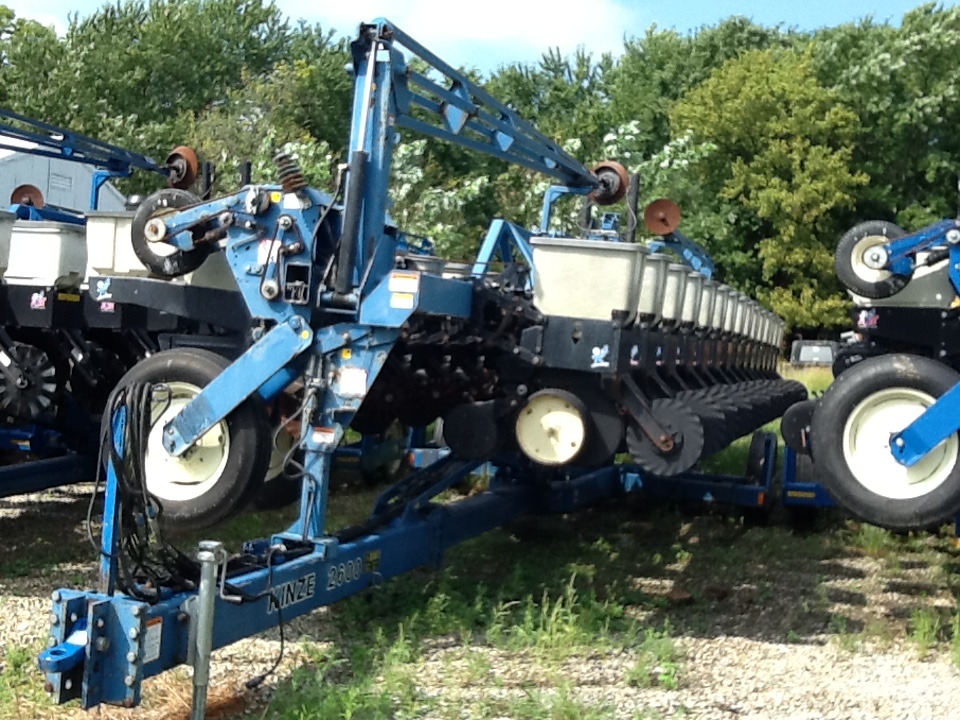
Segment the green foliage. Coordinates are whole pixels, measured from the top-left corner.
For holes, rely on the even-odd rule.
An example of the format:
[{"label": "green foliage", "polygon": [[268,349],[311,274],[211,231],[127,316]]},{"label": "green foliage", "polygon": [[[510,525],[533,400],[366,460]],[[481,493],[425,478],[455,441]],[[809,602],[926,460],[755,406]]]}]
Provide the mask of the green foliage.
[{"label": "green foliage", "polygon": [[673,640],[670,636],[670,628],[668,622],[661,632],[648,627],[644,632],[642,640],[637,650],[638,657],[636,662],[627,672],[626,680],[629,685],[642,688],[658,686],[668,690],[677,690],[680,684],[680,655]]},{"label": "green foliage", "polygon": [[[767,302],[798,330],[847,325],[847,302],[833,274],[833,253],[839,236],[858,220],[892,219],[910,230],[955,212],[960,151],[957,52],[960,48],[960,8],[926,4],[906,14],[900,26],[864,21],[809,33],[758,25],[737,16],[688,35],[652,27],[639,37],[626,38],[622,54],[595,57],[581,50],[567,56],[551,49],[537,63],[506,65],[484,80],[491,94],[507,102],[587,164],[610,158],[622,160],[642,177],[642,202],[669,196],[682,205],[684,233],[703,243],[719,262],[719,278]],[[273,154],[282,147],[298,156],[310,181],[329,190],[348,139],[353,81],[343,68],[350,60],[348,40],[327,27],[288,23],[273,0],[116,0],[85,17],[72,16],[65,37],[0,5],[0,102],[5,107],[160,158],[178,144],[194,145],[218,166],[219,192],[234,189],[241,160],[253,159],[255,180],[271,180]],[[530,228],[539,224],[545,177],[443,142],[410,134],[395,153],[392,215],[408,232],[433,237],[442,256],[468,260],[476,250],[492,217],[506,217]],[[578,201],[569,198],[558,205],[556,231],[577,232]],[[156,177],[125,182],[127,192],[154,189]]]},{"label": "green foliage", "polygon": [[691,131],[696,139],[714,144],[717,150],[701,163],[702,185],[715,190],[720,200],[734,204],[740,242],[727,242],[717,249],[717,259],[723,264],[728,254],[734,268],[748,258],[752,267],[740,277],[730,277],[732,283],[764,299],[791,324],[806,327],[844,322],[846,305],[833,274],[833,240],[837,231],[837,211],[853,205],[855,191],[867,182],[866,176],[851,169],[856,114],[839,104],[839,95],[820,86],[808,58],[796,53],[766,50],[748,52],[724,65],[674,107],[673,115],[675,131]]},{"label": "green foliage", "polygon": [[917,647],[922,658],[937,644],[941,637],[942,627],[942,621],[935,610],[925,608],[914,611],[911,615],[911,624],[910,637]]}]

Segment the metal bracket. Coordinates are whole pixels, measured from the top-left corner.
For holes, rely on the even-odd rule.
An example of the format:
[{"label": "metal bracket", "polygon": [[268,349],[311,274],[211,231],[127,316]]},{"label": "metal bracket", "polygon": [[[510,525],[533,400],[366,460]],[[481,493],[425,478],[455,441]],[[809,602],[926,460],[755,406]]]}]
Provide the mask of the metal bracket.
[{"label": "metal bracket", "polygon": [[236,361],[215,378],[174,417],[164,428],[164,446],[171,455],[180,456],[211,428],[279,372],[293,359],[311,346],[314,337],[313,332],[299,316],[294,316],[271,330],[252,346]]},{"label": "metal bracket", "polygon": [[630,375],[624,375],[619,379],[626,392],[621,394],[621,402],[642,431],[661,452],[666,453],[673,452],[675,445],[675,441],[672,435],[663,428],[650,411],[650,407],[644,395]]}]

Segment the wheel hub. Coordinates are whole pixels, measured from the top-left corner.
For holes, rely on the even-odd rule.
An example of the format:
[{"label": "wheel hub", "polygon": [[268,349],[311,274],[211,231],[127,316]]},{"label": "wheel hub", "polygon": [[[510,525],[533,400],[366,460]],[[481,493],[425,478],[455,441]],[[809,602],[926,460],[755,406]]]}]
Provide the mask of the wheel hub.
[{"label": "wheel hub", "polygon": [[912,467],[907,467],[897,462],[890,450],[891,437],[896,431],[909,425],[936,401],[929,395],[913,388],[895,387],[877,392],[867,397],[856,406],[845,423],[842,440],[844,457],[855,479],[871,492],[891,500],[905,500],[917,498],[932,492],[948,478],[956,463],[958,448],[957,435],[952,436],[937,446]]},{"label": "wheel hub", "polygon": [[576,396],[562,390],[550,389],[540,391],[532,395],[517,417],[515,428],[518,444],[526,456],[540,464],[554,466],[564,465],[573,461],[584,447],[587,435],[586,409]]},{"label": "wheel hub", "polygon": [[230,454],[229,432],[225,421],[221,421],[206,433],[180,457],[171,456],[163,447],[164,426],[170,421],[199,393],[199,389],[187,383],[168,383],[169,393],[155,393],[151,415],[151,423],[144,460],[147,490],[161,500],[184,501],[198,498],[215,484],[223,472]]}]

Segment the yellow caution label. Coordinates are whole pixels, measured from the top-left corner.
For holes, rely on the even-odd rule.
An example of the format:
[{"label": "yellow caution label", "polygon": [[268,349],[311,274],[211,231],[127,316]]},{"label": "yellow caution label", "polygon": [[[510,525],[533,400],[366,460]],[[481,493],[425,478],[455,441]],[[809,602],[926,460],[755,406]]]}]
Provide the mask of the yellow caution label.
[{"label": "yellow caution label", "polygon": [[787,496],[792,498],[815,499],[817,493],[808,491],[787,491]]},{"label": "yellow caution label", "polygon": [[270,193],[270,201],[275,204],[279,204],[282,200],[282,193],[278,191],[274,191]]},{"label": "yellow caution label", "polygon": [[396,293],[413,294],[419,291],[420,275],[416,272],[395,272],[392,273],[388,282],[388,288],[391,292]]},{"label": "yellow caution label", "polygon": [[57,294],[57,299],[61,301],[70,302],[80,302],[81,298],[80,294],[66,293],[61,293],[63,292]]},{"label": "yellow caution label", "polygon": [[412,293],[394,292],[391,294],[390,307],[398,309],[413,309],[415,304],[415,295]]}]

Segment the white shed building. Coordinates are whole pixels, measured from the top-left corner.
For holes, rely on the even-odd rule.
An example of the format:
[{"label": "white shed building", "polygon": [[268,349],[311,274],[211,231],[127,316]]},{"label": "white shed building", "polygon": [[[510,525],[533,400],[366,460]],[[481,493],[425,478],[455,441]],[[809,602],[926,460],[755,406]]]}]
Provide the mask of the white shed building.
[{"label": "white shed building", "polygon": [[[0,148],[0,208],[6,209],[13,192],[19,185],[28,184],[36,186],[42,193],[46,204],[81,211],[89,210],[92,181],[96,167],[82,163],[18,152]],[[99,198],[99,211],[120,211],[124,209],[124,196],[117,188],[108,182],[101,187]],[[28,146],[25,142],[5,138],[4,143]]]}]

